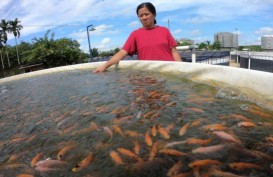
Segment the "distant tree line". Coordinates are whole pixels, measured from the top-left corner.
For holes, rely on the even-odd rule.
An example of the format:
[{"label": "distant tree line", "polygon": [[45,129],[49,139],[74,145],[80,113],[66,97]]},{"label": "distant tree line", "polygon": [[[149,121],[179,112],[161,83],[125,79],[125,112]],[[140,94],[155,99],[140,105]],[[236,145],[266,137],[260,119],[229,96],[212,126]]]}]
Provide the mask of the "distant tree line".
[{"label": "distant tree line", "polygon": [[[80,50],[80,45],[78,41],[66,38],[54,39],[54,33],[51,33],[49,29],[42,38],[33,38],[31,42],[24,42],[24,41],[17,45],[17,40],[20,36],[20,31],[23,27],[20,22],[17,18],[14,20],[8,20],[2,19],[0,25],[0,51],[1,63],[2,69],[14,67],[20,65],[24,65],[36,63],[43,63],[49,67],[54,67],[73,64],[85,62],[89,57],[89,55]],[[8,38],[8,33],[12,33],[15,38],[16,45],[12,46],[7,44]]]}]

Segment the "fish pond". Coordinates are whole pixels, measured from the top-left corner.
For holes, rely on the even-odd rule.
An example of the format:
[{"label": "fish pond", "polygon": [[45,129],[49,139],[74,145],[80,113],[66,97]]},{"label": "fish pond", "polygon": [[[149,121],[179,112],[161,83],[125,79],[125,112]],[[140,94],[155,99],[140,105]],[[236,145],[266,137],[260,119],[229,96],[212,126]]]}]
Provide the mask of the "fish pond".
[{"label": "fish pond", "polygon": [[6,177],[25,175],[40,177],[54,176],[67,177],[129,177],[204,176],[244,176],[267,177],[273,174],[273,112],[260,106],[248,100],[246,96],[231,89],[214,87],[186,79],[183,75],[179,76],[174,76],[146,71],[113,70],[98,74],[92,74],[90,70],[75,70],[30,77],[0,84],[0,175]]}]

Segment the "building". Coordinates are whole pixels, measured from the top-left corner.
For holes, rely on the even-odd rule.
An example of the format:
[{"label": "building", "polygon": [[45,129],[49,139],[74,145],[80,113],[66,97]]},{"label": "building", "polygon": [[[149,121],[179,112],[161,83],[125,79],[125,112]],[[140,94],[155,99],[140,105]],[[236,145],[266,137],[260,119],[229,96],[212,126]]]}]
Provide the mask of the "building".
[{"label": "building", "polygon": [[221,46],[221,48],[226,49],[233,49],[238,48],[238,35],[236,34],[231,33],[227,32],[219,32],[214,35],[214,42],[220,42]]},{"label": "building", "polygon": [[261,37],[261,49],[264,51],[273,51],[273,36],[265,36]]}]

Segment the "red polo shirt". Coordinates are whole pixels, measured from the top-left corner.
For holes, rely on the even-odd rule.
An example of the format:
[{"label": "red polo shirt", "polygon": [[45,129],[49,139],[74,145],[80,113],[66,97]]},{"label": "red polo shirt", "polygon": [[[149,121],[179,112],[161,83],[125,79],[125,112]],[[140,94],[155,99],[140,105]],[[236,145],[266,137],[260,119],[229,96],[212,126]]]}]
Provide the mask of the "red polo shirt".
[{"label": "red polo shirt", "polygon": [[137,53],[138,55],[138,59],[141,60],[155,60],[174,61],[174,59],[172,55],[171,48],[175,47],[177,45],[175,40],[167,28],[158,26],[157,27],[150,29],[140,28],[132,32],[128,38],[122,49],[123,49],[128,52],[128,54],[132,56],[133,54]]}]

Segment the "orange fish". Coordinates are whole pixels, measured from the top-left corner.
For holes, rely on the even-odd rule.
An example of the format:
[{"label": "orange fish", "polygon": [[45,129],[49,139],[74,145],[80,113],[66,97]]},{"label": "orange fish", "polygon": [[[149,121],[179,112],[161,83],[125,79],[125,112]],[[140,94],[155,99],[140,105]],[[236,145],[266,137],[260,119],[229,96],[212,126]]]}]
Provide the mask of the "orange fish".
[{"label": "orange fish", "polygon": [[76,172],[80,171],[89,166],[90,163],[94,160],[94,156],[93,153],[89,153],[87,157],[85,158],[80,162],[73,168],[72,167],[72,172]]},{"label": "orange fish", "polygon": [[[17,161],[18,161],[19,157],[20,159],[21,157],[20,158],[21,154],[11,154],[6,162],[7,163],[13,163]],[[1,145],[0,144],[0,146],[1,146]]]},{"label": "orange fish", "polygon": [[198,153],[200,154],[204,154],[208,153],[215,152],[222,150],[225,146],[224,144],[219,144],[221,145],[216,145],[204,147],[199,147],[195,149],[192,150],[193,155],[194,154]]},{"label": "orange fish", "polygon": [[162,127],[159,125],[156,127],[159,133],[166,139],[170,139],[170,137],[168,131],[167,131]]},{"label": "orange fish", "polygon": [[99,106],[101,107],[96,107],[96,112],[101,113],[103,113],[107,111],[107,107],[105,106]]},{"label": "orange fish", "polygon": [[150,111],[143,115],[144,118],[147,119],[152,117],[156,112],[153,110]]},{"label": "orange fish", "polygon": [[76,123],[75,125],[73,125],[63,130],[62,129],[62,134],[65,134],[72,130],[76,127],[77,127]]},{"label": "orange fish", "polygon": [[137,140],[135,140],[134,143],[134,152],[139,155],[140,153],[140,146]]},{"label": "orange fish", "polygon": [[67,112],[62,115],[56,118],[55,118],[54,122],[56,122],[56,123],[60,121],[66,117],[71,113]]},{"label": "orange fish", "polygon": [[37,162],[41,160],[44,155],[45,154],[41,152],[39,153],[35,156],[32,158],[31,163],[31,167],[34,167]]},{"label": "orange fish", "polygon": [[187,110],[199,113],[204,113],[204,110],[203,110],[199,108],[189,107],[191,108],[186,108],[186,110]]},{"label": "orange fish", "polygon": [[190,123],[189,122],[187,123],[180,128],[179,131],[179,135],[182,136],[186,133],[188,128],[190,127]]},{"label": "orange fish", "polygon": [[11,143],[17,143],[18,142],[27,140],[29,138],[23,137],[16,137],[12,139],[11,138]]},{"label": "orange fish", "polygon": [[266,137],[265,140],[269,142],[273,143],[273,137]]},{"label": "orange fish", "polygon": [[248,112],[249,112],[253,114],[257,115],[264,118],[271,118],[273,117],[269,114],[265,113],[260,110],[249,109]]},{"label": "orange fish", "polygon": [[158,152],[159,146],[159,144],[157,140],[153,145],[150,152],[148,160],[150,161],[154,160],[155,157]]},{"label": "orange fish", "polygon": [[127,111],[128,108],[124,107],[117,107],[119,108],[115,108],[115,109],[111,111],[111,114],[121,114]]},{"label": "orange fish", "polygon": [[140,157],[133,152],[127,149],[123,148],[119,148],[116,150],[120,153],[129,157],[131,157],[137,160],[138,161],[143,161]]},{"label": "orange fish", "polygon": [[174,122],[170,123],[167,127],[166,125],[165,130],[169,133],[171,130],[175,128],[175,123]]},{"label": "orange fish", "polygon": [[261,169],[263,168],[259,165],[253,163],[241,162],[232,162],[234,163],[230,163],[228,164],[230,168],[234,169],[232,170],[237,170],[239,171],[247,169],[254,169],[252,168],[257,169]]},{"label": "orange fish", "polygon": [[63,160],[64,159],[66,154],[67,154],[67,152],[72,150],[76,148],[76,146],[74,145],[69,145],[67,146],[66,146],[60,150],[57,154],[57,159],[59,160]]},{"label": "orange fish", "polygon": [[88,132],[91,131],[95,131],[93,130],[99,131],[100,130],[95,122],[90,122],[90,126],[88,128]]},{"label": "orange fish", "polygon": [[153,145],[153,141],[150,135],[150,131],[148,129],[145,134],[145,141],[148,146],[152,146]]},{"label": "orange fish", "polygon": [[186,143],[186,140],[182,141],[178,141],[167,143],[164,145],[164,148],[171,147],[175,145],[184,144]]},{"label": "orange fish", "polygon": [[84,96],[82,99],[82,103],[83,102],[86,104],[88,102],[89,98],[88,96]]},{"label": "orange fish", "polygon": [[154,124],[151,128],[151,133],[154,137],[155,136],[157,135],[157,128]]},{"label": "orange fish", "polygon": [[244,121],[237,123],[237,126],[240,127],[255,127],[257,126],[253,123],[248,121]]},{"label": "orange fish", "polygon": [[96,124],[95,122],[90,122],[90,123],[89,127],[83,129],[77,130],[73,132],[72,131],[72,135],[75,135],[81,133],[87,133],[92,131],[96,131],[94,130],[99,131],[100,131],[100,130]]},{"label": "orange fish", "polygon": [[126,130],[125,134],[131,137],[139,137],[143,136],[143,134],[136,131],[128,130]]},{"label": "orange fish", "polygon": [[34,177],[34,175],[26,174],[20,174],[16,175],[16,177]]},{"label": "orange fish", "polygon": [[230,117],[232,118],[239,119],[243,121],[248,121],[250,120],[246,117],[242,115],[235,114],[231,114]]},{"label": "orange fish", "polygon": [[125,137],[124,133],[123,132],[119,126],[115,125],[113,125],[114,131],[119,134],[123,137]]},{"label": "orange fish", "polygon": [[93,113],[89,111],[87,112],[82,113],[82,116],[87,117],[85,116],[89,116],[93,114]]},{"label": "orange fish", "polygon": [[209,170],[208,172],[209,176],[225,177],[246,177],[244,176],[238,175],[228,172],[220,171],[222,170],[212,169],[214,170]]},{"label": "orange fish", "polygon": [[121,117],[119,118],[115,118],[113,121],[113,123],[118,124],[124,123],[128,123],[133,117],[132,115],[128,115],[128,116]]},{"label": "orange fish", "polygon": [[114,162],[118,165],[120,165],[124,164],[124,163],[119,155],[116,151],[111,151],[110,154],[110,156]]},{"label": "orange fish", "polygon": [[187,140],[182,141],[178,141],[174,142],[166,143],[164,147],[171,147],[175,145],[184,144],[194,144],[205,145],[209,144],[212,140],[211,139],[207,139],[203,140],[203,139],[192,138],[188,138]]},{"label": "orange fish", "polygon": [[188,138],[185,142],[185,144],[191,144],[206,145],[208,144],[213,140],[209,138],[210,139],[204,139],[192,138]]},{"label": "orange fish", "polygon": [[151,117],[151,119],[155,119],[159,117],[161,112],[159,111],[155,112]]},{"label": "orange fish", "polygon": [[232,135],[227,133],[223,131],[214,131],[213,134],[217,135],[219,138],[225,141],[229,142],[233,142],[240,143],[241,145],[241,141],[237,138],[233,136]]},{"label": "orange fish", "polygon": [[183,165],[182,161],[179,161],[176,163],[168,170],[167,175],[167,176],[171,176],[170,177],[178,174],[180,171]]},{"label": "orange fish", "polygon": [[111,129],[107,126],[104,126],[103,129],[111,138],[113,137],[113,133]]},{"label": "orange fish", "polygon": [[226,130],[229,128],[227,127],[223,124],[209,124],[211,125],[206,125],[202,126],[202,128],[200,129],[207,131],[219,131]]},{"label": "orange fish", "polygon": [[186,153],[173,149],[163,149],[159,151],[161,153],[174,156],[181,156],[188,155]]},{"label": "orange fish", "polygon": [[213,165],[221,165],[222,163],[217,160],[207,159],[203,159],[205,160],[199,160],[192,162],[188,165],[190,168],[201,167]]},{"label": "orange fish", "polygon": [[192,124],[189,126],[193,127],[198,126],[204,121],[204,119],[200,119],[202,118],[196,120],[190,123]]},{"label": "orange fish", "polygon": [[175,105],[177,102],[178,101],[174,101],[167,103],[165,106],[167,107]]}]

